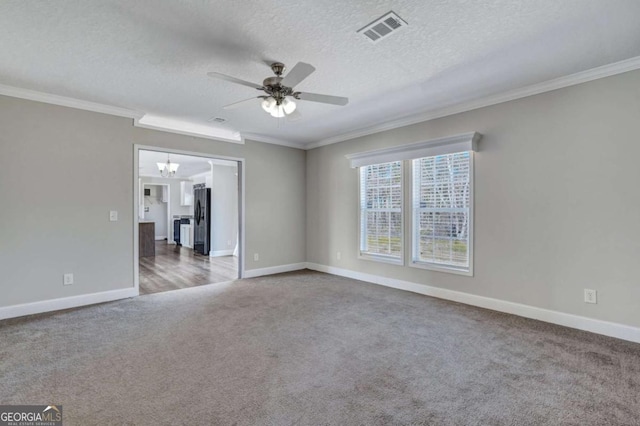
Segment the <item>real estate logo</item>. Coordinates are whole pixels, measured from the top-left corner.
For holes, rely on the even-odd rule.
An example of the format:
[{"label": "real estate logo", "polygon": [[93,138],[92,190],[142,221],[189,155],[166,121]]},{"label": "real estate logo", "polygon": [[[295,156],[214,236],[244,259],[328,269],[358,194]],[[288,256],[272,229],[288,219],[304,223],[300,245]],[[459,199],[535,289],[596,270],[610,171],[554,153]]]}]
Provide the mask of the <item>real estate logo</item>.
[{"label": "real estate logo", "polygon": [[0,405],[0,426],[62,426],[62,405]]}]

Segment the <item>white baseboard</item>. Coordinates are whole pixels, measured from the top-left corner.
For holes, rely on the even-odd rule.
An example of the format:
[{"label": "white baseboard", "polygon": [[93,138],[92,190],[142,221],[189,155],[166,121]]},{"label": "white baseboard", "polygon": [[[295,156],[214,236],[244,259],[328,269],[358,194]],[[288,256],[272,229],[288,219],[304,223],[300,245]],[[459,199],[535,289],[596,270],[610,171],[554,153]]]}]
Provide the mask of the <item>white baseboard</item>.
[{"label": "white baseboard", "polygon": [[156,241],[167,240],[167,237],[165,236],[156,236],[155,239]]},{"label": "white baseboard", "polygon": [[0,320],[53,311],[106,302],[138,296],[138,291],[132,287],[131,288],[121,289],[102,292],[68,297],[22,304],[3,307],[0,307]]},{"label": "white baseboard", "polygon": [[233,249],[229,250],[226,250],[210,251],[209,256],[212,257],[229,256],[233,255]]},{"label": "white baseboard", "polygon": [[252,278],[262,276],[294,271],[298,270],[307,269],[307,263],[301,261],[301,263],[282,265],[258,269],[245,270],[244,278]]},{"label": "white baseboard", "polygon": [[311,263],[307,263],[307,268],[313,270],[350,278],[439,298],[506,313],[591,332],[634,342],[640,343],[640,328],[556,311],[549,310],[532,306],[481,296],[401,280],[383,277],[335,267]]}]

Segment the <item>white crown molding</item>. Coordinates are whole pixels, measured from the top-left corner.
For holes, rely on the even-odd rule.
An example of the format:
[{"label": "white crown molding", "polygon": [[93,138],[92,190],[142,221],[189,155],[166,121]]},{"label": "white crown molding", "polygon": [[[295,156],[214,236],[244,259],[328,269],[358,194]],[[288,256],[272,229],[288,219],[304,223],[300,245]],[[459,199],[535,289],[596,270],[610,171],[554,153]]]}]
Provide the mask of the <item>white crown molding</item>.
[{"label": "white crown molding", "polygon": [[95,112],[122,117],[135,119],[143,116],[144,113],[132,110],[73,98],[45,93],[27,89],[0,84],[0,95],[29,100],[50,104]]},{"label": "white crown molding", "polygon": [[16,87],[0,84],[0,95],[67,107],[110,115],[133,119],[136,127],[146,128],[161,131],[216,140],[226,142],[244,144],[243,139],[239,132],[227,129],[221,129],[173,119],[154,116],[142,112],[93,102]]},{"label": "white crown molding", "polygon": [[132,287],[128,288],[75,296],[15,305],[0,307],[0,320],[5,319],[71,308],[106,302],[138,296],[138,290]]},{"label": "white crown molding", "polygon": [[314,263],[307,263],[307,269],[313,270],[363,281],[384,286],[403,290],[492,310],[559,325],[639,343],[640,343],[640,328],[625,325],[536,307],[477,295],[390,278]]},{"label": "white crown molding", "polygon": [[413,159],[469,151],[477,151],[477,144],[482,135],[476,132],[472,132],[462,134],[438,138],[425,141],[369,151],[349,154],[345,156],[350,162],[350,167],[353,168],[396,161]]},{"label": "white crown molding", "polygon": [[527,97],[579,84],[631,71],[640,69],[640,56],[569,75],[482,98],[447,107],[414,114],[342,134],[307,144],[303,148],[308,150],[368,135],[456,114]]},{"label": "white crown molding", "polygon": [[274,138],[263,135],[252,133],[242,133],[245,139],[249,139],[254,141],[272,144],[284,146],[293,148],[302,149],[307,149],[305,144],[287,140]]},{"label": "white crown molding", "polygon": [[245,270],[243,278],[253,278],[261,276],[269,275],[299,270],[306,269],[308,265],[304,262],[301,263],[282,265],[257,269]]},{"label": "white crown molding", "polygon": [[244,139],[239,132],[231,129],[226,129],[173,119],[168,117],[162,117],[149,114],[145,114],[144,116],[134,119],[134,126],[147,129],[156,130],[177,134],[202,138],[231,143],[244,144]]},{"label": "white crown molding", "polygon": [[113,106],[56,95],[0,84],[0,95],[24,99],[106,114],[134,119],[134,125],[143,128],[227,142],[243,144],[245,138],[260,142],[307,150],[393,129],[515,100],[627,72],[640,69],[640,56],[573,74],[482,98],[443,108],[425,111],[341,134],[306,144],[252,133],[239,133],[229,129],[220,129],[175,119],[158,117],[141,112]]}]

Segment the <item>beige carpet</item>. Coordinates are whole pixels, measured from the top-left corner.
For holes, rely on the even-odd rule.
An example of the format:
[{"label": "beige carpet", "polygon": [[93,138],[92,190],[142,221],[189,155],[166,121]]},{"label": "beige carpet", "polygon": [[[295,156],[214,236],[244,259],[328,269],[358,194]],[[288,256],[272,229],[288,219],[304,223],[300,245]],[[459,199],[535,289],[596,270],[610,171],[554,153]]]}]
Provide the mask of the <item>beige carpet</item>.
[{"label": "beige carpet", "polygon": [[478,425],[640,425],[640,345],[324,274],[305,271],[156,294],[49,315],[0,322],[0,404],[62,404],[66,425],[129,424],[346,425],[377,424]]}]

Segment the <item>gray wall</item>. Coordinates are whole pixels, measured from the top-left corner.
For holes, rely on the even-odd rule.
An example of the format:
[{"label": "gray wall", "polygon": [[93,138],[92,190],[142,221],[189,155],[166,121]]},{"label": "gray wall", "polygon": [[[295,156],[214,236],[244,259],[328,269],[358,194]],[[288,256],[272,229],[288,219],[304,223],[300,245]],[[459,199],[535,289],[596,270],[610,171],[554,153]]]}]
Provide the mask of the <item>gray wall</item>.
[{"label": "gray wall", "polygon": [[143,189],[149,189],[151,195],[143,197],[144,201],[144,208],[149,210],[144,212],[144,220],[154,222],[154,227],[156,240],[160,238],[168,238],[169,236],[167,232],[168,222],[168,203],[162,201],[163,186],[159,185],[144,184]]},{"label": "gray wall", "polygon": [[237,167],[233,167],[218,165],[213,165],[211,170],[212,178],[212,200],[211,233],[211,251],[233,251],[236,244],[238,229],[238,186]]},{"label": "gray wall", "polygon": [[[636,163],[640,153],[636,124],[640,113],[640,72],[636,71],[532,97],[343,142],[305,152],[289,148],[249,141],[243,146],[133,127],[128,119],[0,96],[0,307],[133,286],[133,143],[246,159],[246,260],[247,270],[307,261],[456,290],[640,327],[638,304],[640,297],[640,225],[637,219],[640,206],[640,169]],[[357,260],[357,175],[344,158],[345,154],[429,139],[476,130],[484,135],[475,158],[475,275],[470,277]],[[584,287],[599,290],[599,304],[590,306],[581,302]],[[74,272],[76,284],[62,287],[62,273]],[[108,210],[119,210],[119,222],[108,222]],[[342,261],[336,261],[335,252],[342,252]],[[253,261],[253,253],[260,253],[260,261]]]},{"label": "gray wall", "polygon": [[[132,127],[133,120],[41,103],[0,96],[0,243],[0,306],[5,306],[124,288],[133,287],[133,159],[134,143],[225,156],[246,158],[246,270],[305,261],[305,151],[249,141],[245,145],[226,143]],[[66,271],[75,273],[75,284],[62,286],[62,276]],[[109,210],[119,210],[119,222],[109,222]],[[253,252],[260,252],[260,261],[253,262]]]},{"label": "gray wall", "polygon": [[[307,260],[311,262],[475,294],[640,327],[640,189],[638,121],[640,117],[640,72],[636,71],[515,101],[413,125],[307,151]],[[357,259],[357,170],[349,168],[346,154],[452,135],[476,130],[484,135],[475,158],[475,275],[471,277],[379,263]],[[590,305],[583,302],[583,288],[598,289],[598,305]],[[410,254],[410,240],[406,238],[405,254]],[[336,251],[342,252],[342,260],[336,260]]]},{"label": "gray wall", "polygon": [[[273,265],[284,265],[306,261],[305,231],[306,227],[306,206],[305,151],[256,142],[250,144],[252,155],[246,162],[246,221],[259,229],[250,236],[251,245],[247,243],[246,260],[252,268],[261,268]],[[259,253],[259,261],[254,262],[253,253]],[[269,175],[269,179],[262,178]]]},{"label": "gray wall", "polygon": [[[140,178],[142,183],[168,184],[170,188],[170,214],[172,218],[169,224],[169,230],[168,241],[173,243],[173,216],[188,215],[193,215],[193,206],[182,206],[180,203],[180,191],[181,187],[180,182],[187,181],[191,183],[189,179],[183,179],[167,178],[148,176],[144,176]],[[149,220],[147,216],[145,214],[145,220]]]}]

